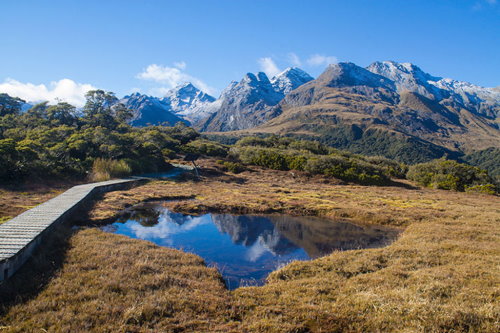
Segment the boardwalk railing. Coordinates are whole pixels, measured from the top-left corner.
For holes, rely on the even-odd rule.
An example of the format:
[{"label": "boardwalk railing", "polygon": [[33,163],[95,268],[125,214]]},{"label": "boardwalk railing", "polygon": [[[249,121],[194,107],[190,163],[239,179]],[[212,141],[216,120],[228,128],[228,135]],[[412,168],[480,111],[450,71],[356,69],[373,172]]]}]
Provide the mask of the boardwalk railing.
[{"label": "boardwalk railing", "polygon": [[143,181],[143,178],[134,178],[108,181],[75,186],[58,196],[25,212],[14,218],[0,225],[0,281],[5,280],[12,276],[27,260],[36,248],[40,245],[47,234],[55,227],[71,218],[74,213],[86,203],[93,199],[97,194],[129,187]]}]

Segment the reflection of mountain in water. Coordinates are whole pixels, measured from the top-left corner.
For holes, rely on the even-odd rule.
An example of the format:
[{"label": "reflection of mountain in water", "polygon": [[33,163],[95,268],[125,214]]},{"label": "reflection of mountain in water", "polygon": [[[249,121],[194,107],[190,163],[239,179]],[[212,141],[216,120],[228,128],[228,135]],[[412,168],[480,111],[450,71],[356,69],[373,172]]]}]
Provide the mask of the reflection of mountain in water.
[{"label": "reflection of mountain in water", "polygon": [[271,220],[282,235],[298,246],[304,249],[310,257],[315,258],[332,252],[336,250],[347,250],[363,248],[373,248],[385,246],[397,236],[398,232],[395,230],[378,226],[358,225],[350,223],[328,220],[314,217],[271,216]]},{"label": "reflection of mountain in water", "polygon": [[212,220],[220,232],[227,233],[235,244],[240,244],[248,247],[253,245],[258,241],[271,251],[273,254],[282,255],[292,252],[298,248],[286,238],[282,237],[269,218],[264,216],[245,216],[223,215],[212,214]]},{"label": "reflection of mountain in water", "polygon": [[361,226],[344,222],[340,222],[312,217],[272,216],[245,216],[217,215],[213,214],[212,219],[220,231],[230,235],[234,243],[246,246],[251,246],[258,241],[275,254],[287,254],[298,248],[303,248],[309,256],[313,258],[328,254],[336,250],[348,250],[352,249],[380,247],[385,245],[397,235],[396,231],[379,227],[369,226]]}]

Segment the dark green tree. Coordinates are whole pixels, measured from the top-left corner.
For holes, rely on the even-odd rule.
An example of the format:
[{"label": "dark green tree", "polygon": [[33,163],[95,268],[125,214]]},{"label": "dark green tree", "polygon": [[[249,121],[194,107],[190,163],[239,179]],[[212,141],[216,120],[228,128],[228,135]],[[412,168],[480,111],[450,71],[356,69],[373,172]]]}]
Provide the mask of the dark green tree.
[{"label": "dark green tree", "polygon": [[112,108],[113,113],[116,121],[120,123],[127,123],[132,119],[133,115],[133,114],[132,110],[128,108],[122,103],[116,103]]},{"label": "dark green tree", "polygon": [[25,101],[21,99],[16,97],[12,97],[7,94],[3,93],[0,93],[0,116],[2,116],[10,114],[19,114],[21,111],[22,106]]},{"label": "dark green tree", "polygon": [[76,114],[75,116],[76,111],[75,107],[65,102],[59,102],[58,104],[51,106],[46,110],[48,119],[54,123],[58,125],[63,125],[72,126],[76,125],[77,121]]},{"label": "dark green tree", "polygon": [[117,122],[114,117],[114,113],[112,107],[118,100],[112,92],[107,92],[103,90],[92,90],[87,92],[85,96],[87,100],[83,109],[84,121],[91,127],[100,126],[107,128],[114,128],[117,126]]},{"label": "dark green tree", "polygon": [[33,106],[29,109],[27,110],[25,114],[28,118],[39,119],[46,119],[47,115],[48,101],[44,101]]}]

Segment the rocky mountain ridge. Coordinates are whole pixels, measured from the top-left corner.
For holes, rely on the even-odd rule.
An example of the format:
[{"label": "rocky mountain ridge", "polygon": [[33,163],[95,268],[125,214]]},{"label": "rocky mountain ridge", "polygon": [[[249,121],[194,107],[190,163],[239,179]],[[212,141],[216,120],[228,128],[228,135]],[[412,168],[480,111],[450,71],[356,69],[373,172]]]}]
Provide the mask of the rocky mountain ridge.
[{"label": "rocky mountain ridge", "polygon": [[352,63],[340,63],[331,65],[315,80],[306,83],[291,92],[269,112],[277,116],[250,131],[254,133],[273,133],[287,135],[301,135],[323,139],[329,137],[332,145],[344,148],[363,138],[364,133],[377,133],[377,137],[382,140],[391,136],[379,133],[392,133],[394,140],[418,140],[455,151],[466,151],[500,146],[500,134],[498,116],[500,105],[500,95],[496,89],[478,87],[469,83],[435,77],[424,72],[414,65],[391,62],[375,63],[365,69]]},{"label": "rocky mountain ridge", "polygon": [[399,63],[392,61],[385,61],[383,62],[376,62],[367,67],[368,71],[381,75],[394,81],[398,92],[410,91],[453,107],[462,107],[470,111],[479,113],[491,118],[498,118],[500,111],[500,92],[495,88],[485,88],[467,82],[454,80],[447,78],[435,77],[423,71],[418,67],[410,63]]},{"label": "rocky mountain ridge", "polygon": [[221,94],[217,102],[217,110],[212,115],[194,125],[202,131],[228,131],[252,128],[259,125],[276,116],[271,110],[277,104],[290,92],[307,82],[314,80],[311,76],[299,68],[291,67],[277,75],[270,80],[266,74],[262,72],[255,74],[249,73],[239,82],[233,81]]}]

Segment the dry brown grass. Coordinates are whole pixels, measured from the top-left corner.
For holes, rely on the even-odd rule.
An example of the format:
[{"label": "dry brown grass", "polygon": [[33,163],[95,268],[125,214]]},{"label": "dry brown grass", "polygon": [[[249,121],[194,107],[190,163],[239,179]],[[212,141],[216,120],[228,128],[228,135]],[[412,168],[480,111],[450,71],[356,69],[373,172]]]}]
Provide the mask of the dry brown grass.
[{"label": "dry brown grass", "polygon": [[90,214],[93,223],[100,223],[114,216],[119,209],[148,199],[193,197],[193,200],[173,200],[167,204],[172,208],[187,212],[223,211],[236,212],[283,212],[295,214],[307,213],[346,218],[401,227],[404,231],[399,239],[386,248],[339,252],[310,262],[295,262],[270,275],[268,284],[262,287],[248,287],[229,292],[223,288],[219,274],[195,256],[96,230],[82,230],[73,236],[61,267],[45,287],[27,300],[23,299],[6,308],[0,323],[10,328],[6,331],[19,331],[42,327],[57,331],[207,331],[276,332],[499,332],[500,309],[499,305],[500,203],[499,197],[403,187],[368,187],[327,183],[324,179],[308,179],[286,172],[256,170],[238,175],[223,175],[206,178],[199,182],[155,182],[127,191],[107,193]]},{"label": "dry brown grass", "polygon": [[59,182],[57,183],[50,183],[46,184],[34,183],[21,184],[5,186],[5,185],[0,186],[0,223],[3,223],[27,210],[32,208],[58,195],[77,183],[75,182]]},{"label": "dry brown grass", "polygon": [[284,172],[257,168],[237,175],[218,173],[216,164],[206,160],[199,163],[206,169],[204,181],[157,181],[126,191],[112,192],[105,194],[90,213],[90,221],[97,224],[106,223],[114,219],[117,212],[132,205],[148,200],[156,200],[160,199],[171,200],[165,205],[176,211],[190,213],[220,212],[241,213],[283,213],[295,215],[319,215],[334,218],[351,218],[363,223],[405,226],[411,222],[427,219],[445,214],[447,202],[441,199],[458,198],[461,194],[448,192],[416,188],[409,190],[412,186],[409,182],[403,181],[387,187],[370,187],[358,185],[341,185],[340,181],[319,176],[311,178],[302,173],[295,171]]},{"label": "dry brown grass", "polygon": [[159,247],[145,241],[137,241],[121,236],[108,234],[96,229],[85,229],[78,232],[71,237],[62,267],[34,299],[14,305],[2,319],[6,332],[24,332],[36,328],[52,332],[80,332],[97,331],[101,332],[178,331],[227,331],[233,309],[227,306],[230,302],[229,294],[215,268],[207,268],[202,259],[194,255]]}]

